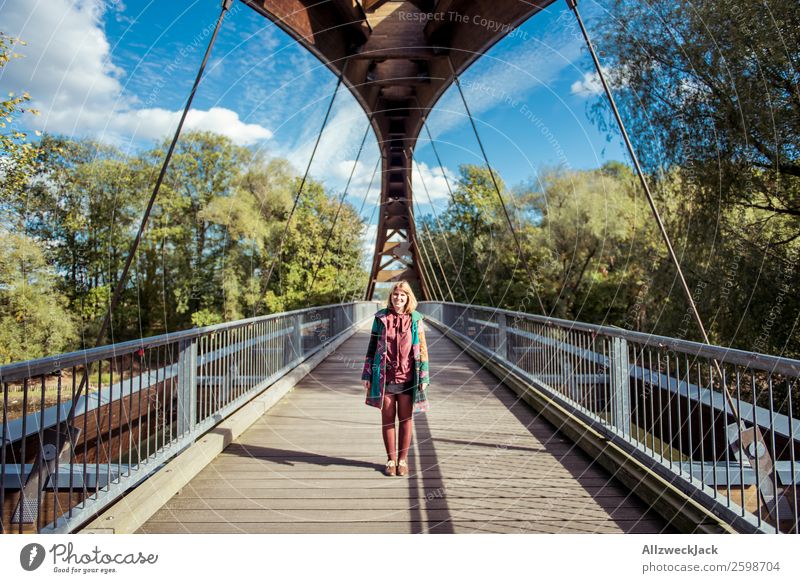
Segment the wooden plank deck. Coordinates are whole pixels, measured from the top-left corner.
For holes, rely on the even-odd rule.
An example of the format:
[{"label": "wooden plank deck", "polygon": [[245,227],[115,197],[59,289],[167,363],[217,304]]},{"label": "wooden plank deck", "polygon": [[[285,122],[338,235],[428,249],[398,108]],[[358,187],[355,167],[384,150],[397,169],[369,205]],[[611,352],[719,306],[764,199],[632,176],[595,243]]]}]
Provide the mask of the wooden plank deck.
[{"label": "wooden plank deck", "polygon": [[524,403],[515,394],[431,326],[427,327],[432,377],[430,413],[415,415],[415,433],[409,458],[410,476],[389,478],[382,474],[385,458],[378,410],[364,405],[360,371],[368,340],[368,328],[362,328],[216,459],[145,524],[138,533],[538,533],[670,533],[663,521]]}]

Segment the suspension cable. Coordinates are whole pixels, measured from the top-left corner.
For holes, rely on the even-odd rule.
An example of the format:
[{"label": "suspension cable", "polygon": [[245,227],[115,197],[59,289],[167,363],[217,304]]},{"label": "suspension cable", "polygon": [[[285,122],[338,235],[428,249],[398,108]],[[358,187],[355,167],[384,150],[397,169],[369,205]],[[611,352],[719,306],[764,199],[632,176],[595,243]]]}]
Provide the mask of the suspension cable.
[{"label": "suspension cable", "polygon": [[[596,70],[632,161],[663,240],[667,248],[670,258],[676,269],[677,274],[695,320],[706,344],[711,344],[703,322],[685,277],[679,260],[675,252],[657,207],[653,196],[624,124],[592,43],[579,12],[576,0],[565,0],[575,15],[592,58]],[[738,408],[726,388],[725,390],[726,398],[736,418],[739,419]],[[722,380],[722,372],[718,362],[714,360],[715,367]]]},{"label": "suspension cable", "polygon": [[[420,268],[423,272],[426,280],[430,280],[429,269],[432,269],[429,256],[422,240],[420,238],[419,243],[420,254],[419,252],[419,260]],[[431,298],[435,301],[442,301],[443,297],[441,287],[436,281],[436,287],[439,291],[439,297],[436,296],[435,290],[433,285],[430,286]],[[427,257],[428,263],[426,266],[425,260]]]},{"label": "suspension cable", "polygon": [[[423,222],[423,227],[426,231],[430,242],[433,249],[436,260],[439,267],[440,273],[444,276],[445,272],[439,257],[438,252],[430,234],[430,231]],[[419,174],[430,205],[433,211],[434,216],[441,231],[443,232],[441,225],[438,221],[438,217],[433,206],[432,200],[422,177],[422,174],[418,167],[418,174]],[[447,290],[452,302],[455,303],[455,299],[447,277],[444,277],[446,286]],[[412,189],[410,176],[407,181],[410,190]],[[414,160],[412,155],[412,169]],[[441,297],[445,297],[443,293]]]},{"label": "suspension cable", "polygon": [[[430,233],[430,230],[427,225],[423,223],[422,226],[428,238],[428,240],[433,250],[436,261],[439,268],[439,272],[445,280],[446,287],[451,301],[455,303],[455,299],[449,284],[448,278],[446,276],[442,265],[434,242]],[[440,294],[442,298],[446,297],[442,290],[437,277],[436,282],[440,289]],[[428,261],[431,266],[431,270],[433,270],[433,263],[428,256]]]},{"label": "suspension cable", "polygon": [[[678,257],[674,250],[643,171],[624,124],[592,43],[579,12],[576,0],[566,0],[568,6],[574,13],[591,56],[597,73],[630,156],[663,239],[676,270],[693,315],[706,345],[711,344],[703,322],[683,273]],[[753,422],[753,438],[763,448],[764,454],[754,454],[747,448],[742,448],[757,476],[760,466],[759,459],[767,465],[767,473],[772,475],[773,484],[777,484],[775,469],[763,436],[757,423]],[[741,445],[741,433],[746,427],[735,402],[724,381],[725,376],[717,359],[711,359],[718,376],[721,390],[740,431],[740,447]],[[768,480],[761,480],[758,486],[769,512],[777,519],[778,513],[778,502],[785,501],[780,492],[774,491]]]},{"label": "suspension cable", "polygon": [[[127,281],[129,272],[158,194],[164,179],[187,116],[203,75],[223,21],[234,0],[222,0],[221,10],[191,90],[186,102],[171,143],[164,160],[135,237],[130,248],[122,271],[116,285],[95,341],[95,346],[99,346],[112,323],[113,314],[118,305]],[[25,492],[34,487],[33,477],[38,474],[40,485],[48,472],[52,472],[51,466],[64,455],[64,448],[69,446],[71,453],[75,448],[73,432],[67,429],[65,441],[61,442],[61,451],[57,452],[57,456],[46,462],[42,456],[38,456],[31,471],[27,477],[21,494],[23,501],[26,496]],[[64,427],[68,428],[74,424],[78,403],[89,380],[89,367],[86,366],[71,403],[69,410],[62,423]],[[22,528],[22,522],[20,522],[20,532]]]},{"label": "suspension cable", "polygon": [[[435,278],[435,274],[434,267],[427,249],[423,241],[421,248],[425,258],[421,257],[421,261],[424,265],[427,279],[434,281],[436,288],[434,289],[431,285],[431,295],[433,300],[439,302],[448,301],[437,278]],[[438,290],[438,298],[435,291]],[[432,273],[434,277],[430,277]]]},{"label": "suspension cable", "polygon": [[[430,260],[426,248],[425,250],[424,240],[420,237],[414,237],[414,245],[416,248],[416,254],[419,261],[419,265],[427,282],[431,279],[424,261],[423,254],[428,257],[430,264]],[[415,221],[414,203],[412,198],[411,207],[409,210],[411,216],[411,220]],[[430,291],[433,297],[433,288],[432,285]],[[438,299],[434,296],[435,301],[442,301]],[[441,292],[441,287],[439,286],[440,294]]]},{"label": "suspension cable", "polygon": [[[358,212],[360,217],[364,208],[376,174],[381,162],[381,157],[379,156],[378,158],[369,182],[361,205]],[[374,209],[370,219],[371,220],[374,215]]]},{"label": "suspension cable", "polygon": [[[369,218],[367,222],[368,228],[372,223],[375,214],[377,210],[381,207],[383,203],[380,199],[380,193],[379,195],[379,199],[377,204],[373,206],[372,211]],[[367,301],[367,296],[372,282],[370,273],[363,295],[365,301]],[[373,175],[373,178],[377,172],[377,170],[381,165],[382,161],[382,157],[379,155]],[[366,195],[365,198],[366,201]],[[377,245],[377,239],[376,242]],[[374,256],[373,259],[374,262]]]},{"label": "suspension cable", "polygon": [[[419,237],[419,242],[421,250],[428,262],[430,272],[435,274],[435,271],[423,237]],[[446,297],[439,282],[439,278],[434,276],[433,280],[439,291],[439,298],[433,298],[437,301],[446,301]],[[434,248],[435,249],[428,230],[423,222],[422,227],[428,234],[429,240]],[[440,274],[445,275],[440,262],[439,264]],[[412,198],[412,208],[415,204]],[[415,218],[416,213],[411,213]],[[420,260],[422,261],[422,256],[420,256]],[[452,299],[452,292],[451,295],[451,301]],[[431,278],[426,275],[429,279]]]},{"label": "suspension cable", "polygon": [[[434,251],[439,267],[439,271],[442,275],[447,283],[447,278],[444,273],[442,266],[438,258],[438,254],[436,252],[436,248],[427,225],[423,224],[422,226],[428,237],[429,242]],[[427,246],[425,244],[423,239],[422,241],[423,249],[431,271],[435,274],[433,263],[427,250]],[[446,297],[440,285],[438,277],[433,277],[434,281],[439,291],[440,298],[443,299]],[[448,284],[447,288],[451,301],[456,303]]]},{"label": "suspension cable", "polygon": [[[367,187],[360,207],[358,213],[360,219],[361,215],[366,204],[366,202],[379,166],[381,161],[381,157],[379,156],[376,162],[374,169]],[[369,222],[374,214],[374,208],[369,220],[367,223],[367,228],[369,228]],[[356,295],[355,290],[350,301],[355,301]]]},{"label": "suspension cable", "polygon": [[[422,264],[422,260],[418,246],[418,241],[413,204],[413,198],[412,198],[409,210],[410,216],[410,224],[407,233],[408,233],[409,249],[412,253],[412,260],[415,266],[417,261]],[[428,277],[427,273],[418,273],[420,289],[423,297],[427,298],[432,289],[429,290]]]},{"label": "suspension cable", "polygon": [[451,70],[453,78],[461,98],[488,169],[496,192],[501,204],[504,214],[518,251],[520,257],[531,281],[531,285],[535,293],[538,302],[542,311],[542,315],[548,315],[545,309],[538,290],[537,283],[533,273],[531,270],[512,222],[493,170],[480,137],[473,117],[470,111],[450,56],[448,55],[447,60]]},{"label": "suspension cable", "polygon": [[[454,201],[454,195],[442,161],[440,157],[427,122],[427,116],[423,116],[423,125],[425,129],[438,164],[446,185],[451,201]],[[445,236],[445,245],[452,264],[456,272],[455,277],[461,287],[466,302],[469,302],[469,296],[463,283],[462,273],[463,269],[463,262],[457,267],[449,245]],[[422,183],[427,194],[428,190],[423,177],[421,171],[418,171]],[[439,221],[434,208],[434,215],[440,230],[444,231]],[[463,234],[462,236],[462,246],[463,244]]]},{"label": "suspension cable", "polygon": [[[438,228],[442,235],[445,246],[454,268],[456,268],[444,228],[439,218],[434,205],[428,188],[421,170],[417,164],[417,172],[429,203]],[[468,297],[460,275],[460,269],[456,269],[457,273],[456,278],[459,283],[466,298]],[[431,240],[436,258],[439,264],[441,272],[444,276],[445,272],[443,266],[440,260],[435,246]],[[451,299],[455,304],[455,298],[449,283],[449,279],[445,277],[445,282]],[[412,167],[416,161],[412,154]],[[430,240],[430,230],[428,230],[428,235]]]},{"label": "suspension cable", "polygon": [[327,235],[322,252],[317,261],[312,275],[312,279],[308,291],[309,293],[313,293],[313,287],[321,264],[327,252],[329,243],[334,230],[337,223],[340,212],[343,205],[363,150],[364,145],[369,133],[371,126],[372,114],[368,118],[368,123],[361,141],[354,163],[342,194],[332,223]]},{"label": "suspension cable", "polygon": [[[466,302],[470,304],[470,299],[463,283],[463,279],[464,254],[462,253],[462,262],[457,266],[449,244],[446,235],[443,240],[447,251],[456,273],[455,277],[461,287]],[[437,159],[438,164],[446,185],[451,203],[455,200],[447,175],[429,128],[428,128],[426,118],[422,118],[425,120],[425,128],[430,142]],[[422,184],[430,201],[430,195],[423,174],[418,170],[419,177]],[[432,212],[436,218],[439,229],[443,232],[445,231],[444,227],[439,220],[434,207]],[[461,237],[462,249],[464,245],[464,238],[462,232],[458,231],[459,236]],[[484,280],[486,277],[486,266],[484,266]],[[518,257],[517,263],[520,261]]]},{"label": "suspension cable", "polygon": [[278,250],[272,262],[268,273],[263,285],[266,292],[272,274],[277,261],[281,259],[285,240],[292,219],[307,180],[314,157],[326,126],[336,97],[340,86],[341,86],[345,70],[349,61],[346,61],[338,78],[337,83],[327,108],[324,119],[319,131],[302,179],[298,189],[289,215],[279,242]]},{"label": "suspension cable", "polygon": [[[142,237],[148,223],[151,212],[164,179],[183,127],[185,121],[202,78],[213,47],[225,16],[234,0],[223,0],[221,10],[198,72],[186,102],[180,119],[142,218],[138,231],[130,248],[122,271],[95,341],[95,346],[99,346],[111,324],[114,311],[118,305],[128,278],[128,274]],[[88,381],[88,372],[82,378],[65,422],[72,423],[75,415],[76,405]]]}]

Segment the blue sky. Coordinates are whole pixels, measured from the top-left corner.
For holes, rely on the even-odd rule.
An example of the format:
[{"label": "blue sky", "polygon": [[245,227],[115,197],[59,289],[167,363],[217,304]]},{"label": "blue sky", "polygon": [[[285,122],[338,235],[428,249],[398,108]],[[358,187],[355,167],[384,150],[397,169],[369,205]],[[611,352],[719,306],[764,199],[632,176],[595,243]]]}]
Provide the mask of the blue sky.
[{"label": "blue sky", "polygon": [[[21,120],[24,127],[77,137],[90,136],[134,151],[173,133],[220,9],[220,0],[157,1],[153,0],[0,0],[0,15],[4,31],[29,43],[16,49],[26,57],[12,61],[0,75],[0,91],[29,92],[42,115]],[[588,120],[588,106],[596,100],[598,89],[576,25],[564,2],[556,2],[545,12],[536,16],[498,44],[462,76],[463,87],[491,162],[510,187],[535,176],[542,168],[560,165],[575,169],[593,168],[610,159],[626,160],[617,137],[610,141]],[[290,160],[298,170],[304,169],[336,81],[328,69],[269,21],[237,2],[225,21],[186,127],[223,132],[235,141]],[[366,117],[348,91],[342,89],[337,96],[331,119],[311,171],[334,191],[342,188],[353,166],[357,146],[366,127]],[[461,163],[483,163],[477,143],[457,91],[451,87],[428,120],[448,174],[455,177]],[[446,204],[448,192],[424,132],[416,152],[419,167],[413,178],[419,189],[420,172],[438,208]],[[379,152],[370,134],[348,198],[359,209]],[[603,4],[587,1],[580,6],[589,23],[604,13]],[[374,187],[364,211],[365,218],[372,216],[378,193]],[[422,214],[428,210],[427,198],[421,190],[416,195]]]}]

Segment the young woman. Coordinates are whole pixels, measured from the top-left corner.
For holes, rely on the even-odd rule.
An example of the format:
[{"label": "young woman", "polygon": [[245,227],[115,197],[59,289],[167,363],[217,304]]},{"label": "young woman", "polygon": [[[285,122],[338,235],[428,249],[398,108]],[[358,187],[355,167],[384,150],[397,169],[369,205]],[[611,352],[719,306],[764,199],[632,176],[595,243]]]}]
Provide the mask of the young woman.
[{"label": "young woman", "polygon": [[[412,435],[412,412],[423,412],[429,410],[425,390],[429,382],[428,354],[421,314],[416,311],[417,301],[411,288],[407,282],[401,280],[392,287],[386,308],[376,312],[362,375],[366,392],[366,404],[381,409],[382,433],[388,459],[386,463],[385,474],[404,476],[408,474],[407,457]],[[395,417],[399,417],[399,452],[395,442]]]}]

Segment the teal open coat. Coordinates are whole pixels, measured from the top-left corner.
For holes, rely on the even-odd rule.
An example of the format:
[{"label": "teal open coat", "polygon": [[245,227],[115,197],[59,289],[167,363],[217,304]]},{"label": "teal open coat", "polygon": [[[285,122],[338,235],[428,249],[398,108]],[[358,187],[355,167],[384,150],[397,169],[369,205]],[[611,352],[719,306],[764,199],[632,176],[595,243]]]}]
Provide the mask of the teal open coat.
[{"label": "teal open coat", "polygon": [[[371,335],[362,373],[362,380],[370,381],[370,386],[366,396],[366,405],[382,408],[383,398],[386,381],[386,359],[387,339],[386,324],[388,307],[376,312],[372,327]],[[427,391],[421,390],[420,384],[429,384],[430,377],[429,372],[428,353],[423,324],[423,315],[416,311],[411,312],[412,356],[414,362],[412,367],[413,379],[413,394],[414,412],[428,412],[429,406],[426,396]]]}]

